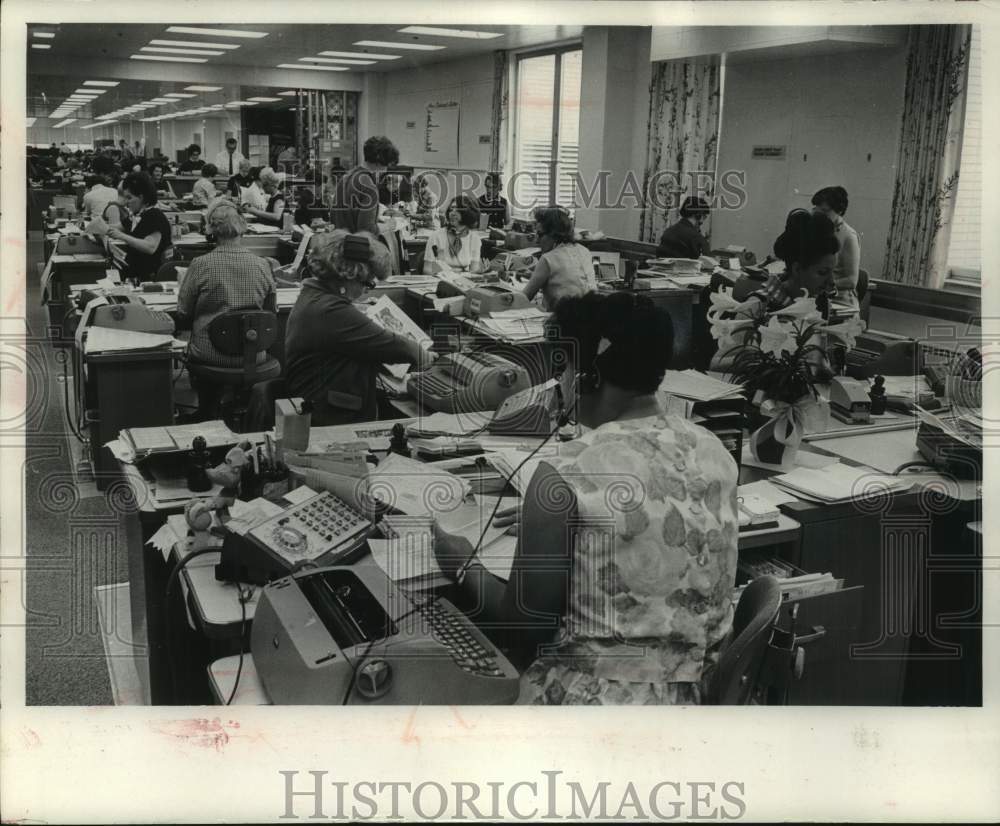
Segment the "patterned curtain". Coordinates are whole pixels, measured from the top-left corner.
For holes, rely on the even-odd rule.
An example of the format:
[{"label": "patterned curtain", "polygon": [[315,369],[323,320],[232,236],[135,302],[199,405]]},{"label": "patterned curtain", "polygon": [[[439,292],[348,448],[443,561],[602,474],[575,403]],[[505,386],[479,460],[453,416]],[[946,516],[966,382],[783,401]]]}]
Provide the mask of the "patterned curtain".
[{"label": "patterned curtain", "polygon": [[947,255],[958,185],[965,107],[965,91],[971,42],[971,26],[911,26],[909,33],[904,103],[890,226],[882,278],[888,281],[939,288],[947,275]]},{"label": "patterned curtain", "polygon": [[[678,209],[685,196],[698,195],[709,200],[714,190],[721,102],[721,66],[717,56],[697,59],[658,62],[653,66],[647,134],[647,158],[643,183],[644,201],[640,217],[640,240],[656,243],[666,227],[678,220]],[[710,237],[710,220],[702,226],[703,235]]]},{"label": "patterned curtain", "polygon": [[490,163],[489,171],[499,173],[503,179],[504,166],[506,159],[508,118],[509,114],[508,104],[509,92],[509,59],[506,51],[495,51],[494,56],[494,70],[493,93],[491,121],[491,140]]}]

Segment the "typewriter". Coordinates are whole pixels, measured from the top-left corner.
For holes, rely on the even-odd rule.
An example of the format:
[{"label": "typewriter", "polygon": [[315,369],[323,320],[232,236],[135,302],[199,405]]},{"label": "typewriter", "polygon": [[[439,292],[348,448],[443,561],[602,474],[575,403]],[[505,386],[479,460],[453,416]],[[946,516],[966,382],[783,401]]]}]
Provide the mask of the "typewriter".
[{"label": "typewriter", "polygon": [[502,357],[482,352],[444,355],[427,371],[410,375],[407,383],[408,391],[421,406],[445,413],[493,411],[508,397],[529,387],[530,382],[526,369]]},{"label": "typewriter", "polygon": [[304,570],[271,583],[261,592],[251,631],[251,649],[256,669],[271,703],[305,705],[380,704],[405,705],[428,704],[513,704],[519,693],[518,672],[497,648],[447,600],[436,598],[415,606],[372,561],[364,560],[353,566]]}]

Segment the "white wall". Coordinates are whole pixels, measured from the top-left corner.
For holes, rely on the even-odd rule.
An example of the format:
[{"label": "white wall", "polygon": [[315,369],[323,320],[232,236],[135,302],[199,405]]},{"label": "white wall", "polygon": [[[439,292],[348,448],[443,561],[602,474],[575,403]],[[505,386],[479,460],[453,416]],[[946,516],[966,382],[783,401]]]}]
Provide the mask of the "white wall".
[{"label": "white wall", "polygon": [[[743,244],[762,257],[771,251],[775,238],[781,233],[787,212],[794,207],[809,207],[812,194],[822,186],[841,185],[849,193],[848,223],[861,233],[862,265],[875,278],[881,271],[890,217],[905,76],[905,51],[898,47],[780,60],[741,62],[727,66],[719,154],[719,174],[729,170],[745,173],[747,202],[736,210],[717,209],[713,216],[712,245]],[[784,160],[751,159],[754,145],[778,145],[787,147]]]},{"label": "white wall", "polygon": [[[464,171],[479,176],[488,172],[491,144],[480,142],[480,136],[490,136],[493,84],[493,57],[489,54],[434,64],[415,70],[401,70],[385,73],[370,82],[363,94],[359,120],[361,127],[359,150],[365,139],[374,134],[385,134],[399,148],[401,164],[414,166],[418,171],[435,168],[444,171],[443,182],[449,193],[458,191]],[[455,101],[460,105],[458,155],[456,164],[434,164],[425,152],[425,126],[428,103]]]}]

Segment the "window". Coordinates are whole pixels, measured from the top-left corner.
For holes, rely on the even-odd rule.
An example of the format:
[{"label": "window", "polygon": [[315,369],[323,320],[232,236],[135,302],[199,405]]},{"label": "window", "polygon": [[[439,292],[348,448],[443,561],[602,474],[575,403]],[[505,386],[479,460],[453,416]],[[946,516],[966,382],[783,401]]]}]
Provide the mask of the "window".
[{"label": "window", "polygon": [[981,142],[982,92],[981,75],[981,27],[974,25],[972,33],[967,88],[966,106],[959,182],[948,253],[949,276],[946,282],[947,287],[978,287],[981,269],[981,209],[982,187]]},{"label": "window", "polygon": [[528,217],[534,207],[558,203],[567,207],[573,207],[578,158],[580,95],[582,71],[582,52],[577,46],[569,49],[520,57],[517,62],[515,116],[514,169],[512,210],[517,217]]}]

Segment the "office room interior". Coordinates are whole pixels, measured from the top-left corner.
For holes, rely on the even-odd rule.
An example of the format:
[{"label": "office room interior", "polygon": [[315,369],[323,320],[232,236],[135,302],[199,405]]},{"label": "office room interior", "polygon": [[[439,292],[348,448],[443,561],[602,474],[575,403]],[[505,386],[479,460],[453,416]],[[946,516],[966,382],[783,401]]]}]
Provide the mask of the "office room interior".
[{"label": "office room interior", "polygon": [[[30,705],[752,703],[847,706],[976,706],[982,703],[981,27],[976,25],[754,26],[194,24],[95,22],[27,25],[25,153],[25,546],[26,702]],[[521,604],[542,605],[535,628],[515,632]],[[545,479],[563,485],[573,505],[545,504]],[[538,574],[531,557],[556,553],[559,576]]]}]

